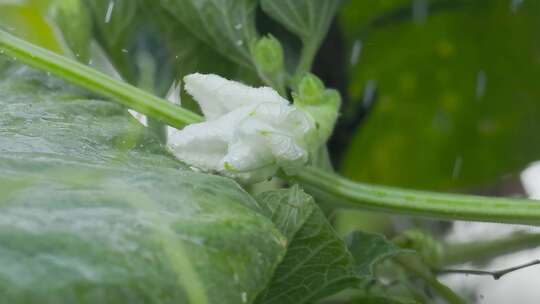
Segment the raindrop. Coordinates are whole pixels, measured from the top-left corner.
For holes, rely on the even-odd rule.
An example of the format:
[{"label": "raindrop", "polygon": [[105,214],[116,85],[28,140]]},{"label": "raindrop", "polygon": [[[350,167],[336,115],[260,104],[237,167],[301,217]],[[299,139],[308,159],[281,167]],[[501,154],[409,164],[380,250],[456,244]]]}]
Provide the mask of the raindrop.
[{"label": "raindrop", "polygon": [[114,1],[110,1],[108,5],[107,11],[105,17],[105,23],[109,23],[111,19],[115,4]]},{"label": "raindrop", "polygon": [[239,24],[236,24],[235,27],[236,30],[241,30],[243,26],[240,22]]},{"label": "raindrop", "polygon": [[126,49],[122,49],[120,50],[124,53],[128,53],[128,50]]},{"label": "raindrop", "polygon": [[243,41],[241,40],[239,40],[235,43],[239,46],[242,46],[243,45]]},{"label": "raindrop", "polygon": [[352,47],[350,62],[352,66],[356,65],[359,61],[363,46],[362,41],[358,40],[356,40],[353,45],[353,49]]},{"label": "raindrop", "polygon": [[412,5],[412,14],[414,22],[418,24],[423,24],[427,18],[429,9],[429,5],[427,0],[415,0]]},{"label": "raindrop", "polygon": [[247,298],[247,293],[245,292],[243,292],[241,293],[242,303],[247,303],[248,299]]},{"label": "raindrop", "polygon": [[455,160],[452,173],[452,179],[456,179],[458,178],[461,171],[463,160],[464,159],[460,156],[457,156]]},{"label": "raindrop", "polygon": [[487,78],[486,73],[482,70],[480,70],[477,75],[476,86],[476,95],[477,99],[480,99],[484,97],[486,89],[487,82]]}]

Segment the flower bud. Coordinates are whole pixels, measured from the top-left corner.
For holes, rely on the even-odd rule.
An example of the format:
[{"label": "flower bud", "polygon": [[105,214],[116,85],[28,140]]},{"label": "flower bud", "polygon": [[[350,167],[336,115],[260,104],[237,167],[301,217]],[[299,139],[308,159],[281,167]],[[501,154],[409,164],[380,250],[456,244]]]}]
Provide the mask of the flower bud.
[{"label": "flower bud", "polygon": [[252,55],[257,66],[260,71],[266,74],[273,75],[279,73],[283,70],[284,62],[284,52],[281,44],[276,38],[271,35],[269,35],[260,39],[253,45],[252,50]]},{"label": "flower bud", "polygon": [[335,90],[326,89],[323,82],[316,76],[312,74],[308,74],[299,81],[298,85],[297,92],[293,92],[294,105],[311,115],[316,125],[318,135],[317,141],[319,145],[325,144],[332,133],[338,117],[339,110],[341,103],[341,95]]},{"label": "flower bud", "polygon": [[298,85],[298,91],[295,95],[295,103],[298,103],[306,105],[315,105],[320,104],[324,102],[324,97],[326,89],[323,82],[316,76],[312,74],[308,74],[301,79]]}]

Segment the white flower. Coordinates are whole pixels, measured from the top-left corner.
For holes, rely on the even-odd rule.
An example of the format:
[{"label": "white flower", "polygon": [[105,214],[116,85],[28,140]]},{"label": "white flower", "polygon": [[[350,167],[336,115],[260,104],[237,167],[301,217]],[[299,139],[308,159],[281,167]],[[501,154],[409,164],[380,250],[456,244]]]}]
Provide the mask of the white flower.
[{"label": "white flower", "polygon": [[316,126],[310,115],[291,105],[275,91],[269,87],[255,88],[214,75],[191,74],[184,78],[186,91],[198,102],[207,122],[189,125],[182,130],[175,132],[169,137],[169,147],[177,158],[190,165],[209,172],[215,172],[235,178],[245,183],[255,183],[272,177],[278,169],[282,168],[289,173],[307,163]]}]

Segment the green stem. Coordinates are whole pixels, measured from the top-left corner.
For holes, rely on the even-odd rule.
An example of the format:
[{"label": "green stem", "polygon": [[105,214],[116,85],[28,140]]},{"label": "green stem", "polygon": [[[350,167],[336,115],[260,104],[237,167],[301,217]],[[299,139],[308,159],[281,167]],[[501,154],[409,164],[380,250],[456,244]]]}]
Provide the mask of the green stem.
[{"label": "green stem", "polygon": [[455,194],[449,194],[421,191],[409,190],[391,187],[354,182],[332,173],[328,173],[312,167],[307,167],[294,178],[308,188],[324,195],[327,199],[333,197],[335,201],[344,202],[346,206],[356,207],[369,210],[451,220],[462,220],[511,223],[518,224],[540,224],[540,202],[531,200],[506,198],[497,198]]},{"label": "green stem", "polygon": [[[345,202],[349,206],[392,213],[396,213],[452,220],[463,220],[531,224],[540,224],[540,202],[522,199],[494,198],[416,191],[354,182],[332,173],[328,173],[312,167],[308,167],[298,175],[290,178],[299,181],[308,188],[323,194],[336,203]],[[98,94],[109,97],[130,108],[177,128],[181,128],[185,125],[202,121],[202,117],[172,104],[167,101],[120,81],[116,80],[93,69],[24,41],[0,30],[0,52],[40,70],[44,70]]]},{"label": "green stem", "polygon": [[35,68],[46,71],[52,74],[69,81],[91,91],[105,96],[114,99],[118,102],[132,109],[157,119],[169,125],[180,128],[188,124],[202,121],[201,117],[189,111],[180,108],[162,99],[126,83],[115,79],[68,58],[57,54],[34,45],[16,37],[4,31],[0,30],[0,52]]},{"label": "green stem", "polygon": [[448,265],[459,264],[469,262],[477,262],[489,260],[498,256],[523,250],[535,248],[540,246],[540,234],[534,233],[516,233],[504,238],[487,241],[474,242],[457,244],[447,244],[444,252],[443,265]]},{"label": "green stem", "polygon": [[300,59],[295,73],[296,78],[302,77],[306,73],[310,71],[317,52],[318,46],[312,43],[309,43],[310,39],[306,39],[300,55]]}]

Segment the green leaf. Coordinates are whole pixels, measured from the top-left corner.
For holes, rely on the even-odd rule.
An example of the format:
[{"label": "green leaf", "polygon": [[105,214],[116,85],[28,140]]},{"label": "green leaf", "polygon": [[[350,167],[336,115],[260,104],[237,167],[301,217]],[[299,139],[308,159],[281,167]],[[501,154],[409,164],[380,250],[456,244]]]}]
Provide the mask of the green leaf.
[{"label": "green leaf", "polygon": [[[233,62],[219,53],[218,49],[213,48],[204,43],[190,32],[188,28],[181,23],[163,7],[155,5],[154,1],[141,1],[142,9],[146,14],[147,24],[156,28],[159,34],[155,34],[160,38],[161,49],[166,51],[165,57],[160,62],[161,66],[160,71],[167,69],[172,69],[173,75],[171,75],[170,82],[174,80],[182,80],[184,76],[195,72],[204,73],[214,73],[230,79],[240,80],[243,82],[255,85],[259,82],[254,70],[243,67]],[[198,110],[198,105],[194,102],[189,94],[182,90],[182,106],[194,110]]]},{"label": "green leaf", "polygon": [[73,53],[73,56],[83,63],[88,63],[90,56],[90,45],[92,37],[92,25],[89,13],[84,6],[81,0],[58,0],[53,2],[53,6],[49,9],[50,14],[60,30],[66,43]]},{"label": "green leaf", "polygon": [[369,11],[371,1],[352,1],[344,10],[343,23],[353,27],[344,29],[351,45],[363,45],[358,64],[351,67],[350,100],[355,100],[342,113],[354,113],[362,101],[366,88],[376,84],[377,92],[373,109],[354,136],[339,171],[354,180],[422,189],[445,189],[461,187],[474,187],[491,182],[505,175],[517,172],[540,156],[540,139],[537,135],[540,128],[540,108],[538,102],[540,95],[536,79],[540,78],[539,48],[532,41],[536,40],[540,8],[540,2],[534,1],[524,2],[518,11],[513,11],[506,0],[488,1],[452,1],[451,5],[432,5],[427,16],[415,19],[410,15],[412,1],[402,10],[391,9],[383,12],[379,16],[394,16],[373,24],[362,36],[350,11]]},{"label": "green leaf", "polygon": [[346,303],[351,304],[415,304],[420,303],[410,299],[399,297],[386,296],[381,294],[376,294],[372,295],[368,294],[364,296],[356,297]]},{"label": "green leaf", "polygon": [[195,37],[234,62],[247,68],[253,68],[249,48],[250,44],[257,39],[257,34],[255,24],[255,11],[257,4],[257,0],[160,0],[159,3],[153,5],[160,5],[164,8],[191,32]]},{"label": "green leaf", "polygon": [[269,191],[259,194],[256,198],[263,210],[264,214],[272,220],[288,241],[287,252],[283,260],[276,270],[268,289],[260,295],[256,302],[260,304],[283,303],[309,303],[347,288],[360,287],[361,283],[365,283],[374,279],[374,269],[377,264],[386,259],[396,255],[411,252],[407,250],[403,250],[387,240],[383,236],[357,231],[348,236],[345,242],[337,235],[325,216],[312,197],[302,191],[297,185],[289,189]]},{"label": "green leaf", "polygon": [[[365,0],[361,1],[346,1],[340,12],[340,22],[343,28],[346,29],[345,34],[355,38],[371,27],[375,27],[384,22],[390,22],[394,21],[398,22],[411,17],[410,14],[415,12],[414,0]],[[416,9],[420,5],[430,4],[439,0],[427,0],[426,2],[422,1],[416,3]],[[453,1],[453,3],[459,2],[462,0]]]},{"label": "green leaf", "polygon": [[411,254],[413,251],[402,249],[393,243],[388,241],[384,236],[378,234],[368,233],[360,231],[355,231],[348,235],[346,239],[347,247],[355,259],[354,270],[358,276],[370,278],[374,275],[377,264],[386,259],[402,254]]},{"label": "green leaf", "polygon": [[[117,1],[99,0],[95,1],[86,1],[93,14],[94,26],[97,30],[97,37],[113,64],[128,82],[164,97],[173,83],[180,81],[185,75],[196,72],[207,73],[215,73],[230,78],[254,84],[258,81],[253,69],[248,69],[233,62],[219,52],[219,48],[215,48],[207,44],[192,33],[189,27],[183,25],[169,10],[154,2],[145,0],[135,1]],[[198,106],[182,89],[182,106],[197,112]],[[154,67],[148,70],[147,65],[142,62],[150,63]]]},{"label": "green leaf", "polygon": [[336,234],[323,213],[315,203],[313,199],[296,186],[288,190],[279,190],[271,191],[260,194],[256,198],[261,205],[265,213],[276,225],[287,239],[288,243],[287,253],[283,261],[278,267],[268,289],[257,299],[257,303],[269,304],[274,303],[284,304],[288,303],[295,304],[307,303],[357,284],[358,280],[352,269],[354,262],[344,243]]},{"label": "green leaf", "polygon": [[299,69],[303,72],[309,72],[311,64],[321,44],[342,1],[340,0],[261,0],[261,6],[264,12],[283,25],[290,31],[298,36],[302,41],[304,45],[304,49],[299,64]]},{"label": "green leaf", "polygon": [[[375,281],[376,275],[376,267],[385,260],[402,255],[407,255],[414,256],[415,251],[407,249],[403,249],[392,242],[388,241],[383,235],[358,231],[354,231],[346,237],[347,246],[355,261],[353,269],[357,276],[364,279],[364,281],[370,285],[364,285],[354,291],[354,297],[346,303],[352,304],[356,303],[391,304],[410,304],[418,302],[409,299],[410,295],[406,290],[396,289],[398,290],[391,291],[389,286],[382,286]],[[406,286],[406,279],[397,276],[397,283],[394,287],[402,287]],[[396,277],[396,271],[395,266],[389,268],[392,278]]]},{"label": "green leaf", "polygon": [[91,36],[91,24],[87,12],[82,8],[80,0],[31,0],[27,1],[10,1],[4,2],[0,1],[0,25],[7,29],[14,34],[28,41],[49,49],[58,53],[74,57],[83,62],[87,62],[89,58],[89,47]]},{"label": "green leaf", "polygon": [[[64,54],[66,50],[62,44],[52,24],[46,18],[46,10],[50,1],[40,1],[35,0],[27,2],[19,2],[9,1],[5,3],[0,2],[0,27],[4,28],[14,34],[31,42],[61,54]],[[40,2],[39,5],[33,2],[35,1]]]},{"label": "green leaf", "polygon": [[312,43],[318,46],[325,36],[340,4],[342,0],[261,0],[262,9],[270,16],[285,26],[289,30],[297,35],[304,41],[315,41]]},{"label": "green leaf", "polygon": [[79,90],[67,86],[62,82],[16,66],[8,70],[10,77],[0,81],[0,131],[0,245],[0,298],[7,303],[250,303],[267,284],[276,266],[283,258],[285,239],[270,221],[261,214],[257,202],[230,179],[188,171],[165,151],[154,137],[127,115],[125,109],[107,101],[89,99]]},{"label": "green leaf", "polygon": [[107,54],[110,60],[123,79],[133,84],[137,84],[138,78],[136,56],[134,55],[139,31],[144,24],[137,14],[139,9],[138,1],[126,0],[83,0],[93,20],[94,36]]}]

